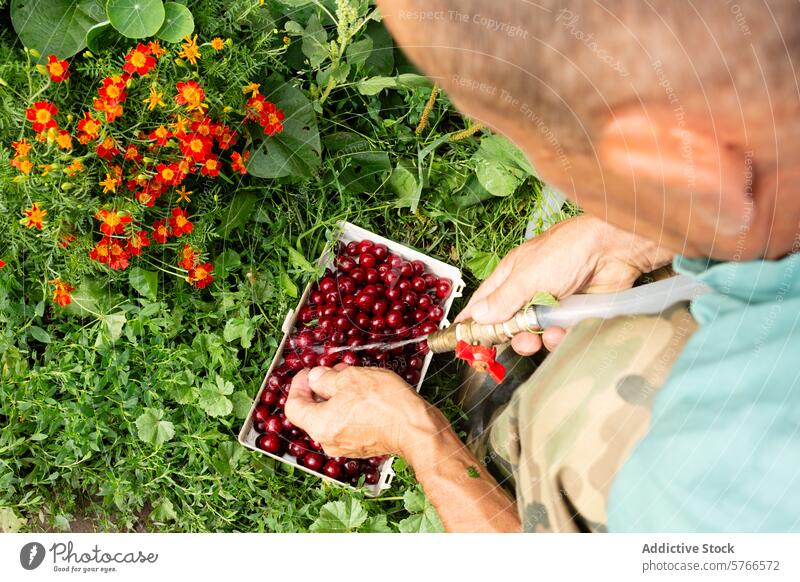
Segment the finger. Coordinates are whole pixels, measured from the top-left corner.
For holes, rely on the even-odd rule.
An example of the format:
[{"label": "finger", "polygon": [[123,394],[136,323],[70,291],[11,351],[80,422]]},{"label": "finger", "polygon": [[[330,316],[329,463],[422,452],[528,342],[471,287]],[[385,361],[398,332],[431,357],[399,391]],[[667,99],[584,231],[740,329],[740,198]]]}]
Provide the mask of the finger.
[{"label": "finger", "polygon": [[302,370],[293,378],[284,409],[287,417],[291,422],[307,431],[311,430],[315,413],[315,408],[320,405],[314,401],[314,394],[309,385],[308,380],[309,370]]},{"label": "finger", "polygon": [[546,348],[551,351],[557,347],[557,346],[562,340],[566,334],[566,330],[559,327],[552,327],[545,329],[542,335],[542,340]]},{"label": "finger", "polygon": [[524,283],[521,277],[512,275],[507,279],[500,286],[485,297],[477,301],[472,308],[472,318],[479,323],[486,324],[503,322],[511,318],[530,298],[524,287]]},{"label": "finger", "polygon": [[312,391],[326,400],[332,398],[337,392],[337,379],[344,370],[338,370],[320,366],[314,368],[309,372],[308,379],[309,386]]},{"label": "finger", "polygon": [[347,364],[341,363],[337,363],[339,364],[334,365],[333,369],[337,371],[341,371],[348,368],[349,367]]},{"label": "finger", "polygon": [[473,309],[476,303],[483,299],[503,284],[510,275],[512,270],[513,260],[512,254],[510,252],[497,266],[490,275],[478,288],[472,296],[463,310],[455,317],[455,322],[459,322],[473,317]]},{"label": "finger", "polygon": [[542,348],[542,340],[538,334],[526,333],[520,333],[513,337],[511,343],[512,347],[516,353],[524,356],[528,356],[534,354]]}]

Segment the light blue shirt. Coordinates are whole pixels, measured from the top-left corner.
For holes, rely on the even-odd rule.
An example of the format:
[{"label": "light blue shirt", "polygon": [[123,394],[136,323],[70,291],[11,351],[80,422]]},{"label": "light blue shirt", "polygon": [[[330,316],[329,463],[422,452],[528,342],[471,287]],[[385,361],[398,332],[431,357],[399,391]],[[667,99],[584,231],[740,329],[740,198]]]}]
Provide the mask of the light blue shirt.
[{"label": "light blue shirt", "polygon": [[656,397],[650,429],[617,476],[609,497],[608,524],[610,531],[743,532],[777,532],[800,531],[800,255],[795,254],[778,261],[763,261],[719,263],[677,258],[674,269],[707,283],[715,292],[696,298],[689,308],[700,326],[679,357],[665,385]]}]

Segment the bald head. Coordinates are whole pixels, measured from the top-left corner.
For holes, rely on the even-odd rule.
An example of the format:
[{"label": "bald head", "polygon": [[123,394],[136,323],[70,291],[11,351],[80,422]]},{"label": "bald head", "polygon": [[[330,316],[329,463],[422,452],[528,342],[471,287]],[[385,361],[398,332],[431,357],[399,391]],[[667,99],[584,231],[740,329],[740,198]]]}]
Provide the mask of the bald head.
[{"label": "bald head", "polygon": [[800,115],[798,88],[794,63],[800,56],[797,23],[800,7],[791,1],[722,3],[646,2],[639,0],[557,2],[512,0],[386,0],[379,2],[389,28],[412,59],[444,87],[459,109],[511,138],[531,158],[540,174],[589,212],[662,243],[678,253],[728,259],[780,256],[792,250],[800,216],[800,199],[792,190],[800,155],[795,153]]}]

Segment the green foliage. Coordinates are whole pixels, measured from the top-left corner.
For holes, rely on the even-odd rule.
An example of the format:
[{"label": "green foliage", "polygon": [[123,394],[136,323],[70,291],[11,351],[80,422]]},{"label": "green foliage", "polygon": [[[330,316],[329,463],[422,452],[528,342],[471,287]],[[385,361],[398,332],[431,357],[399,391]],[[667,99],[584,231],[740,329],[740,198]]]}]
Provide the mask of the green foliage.
[{"label": "green foliage", "polygon": [[135,39],[151,36],[159,32],[162,25],[165,21],[165,10],[163,0],[106,0],[106,12],[109,20],[114,28],[126,37]]},{"label": "green foliage", "polygon": [[85,47],[85,37],[88,30],[100,22],[106,20],[102,2],[98,0],[15,0],[11,5],[11,16],[14,29],[25,46],[38,51],[45,61],[50,53],[62,59],[72,56]]},{"label": "green foliage", "polygon": [[165,15],[161,26],[156,33],[157,37],[168,42],[176,43],[189,36],[194,32],[194,20],[191,12],[186,6],[173,2],[166,2],[164,5]]}]

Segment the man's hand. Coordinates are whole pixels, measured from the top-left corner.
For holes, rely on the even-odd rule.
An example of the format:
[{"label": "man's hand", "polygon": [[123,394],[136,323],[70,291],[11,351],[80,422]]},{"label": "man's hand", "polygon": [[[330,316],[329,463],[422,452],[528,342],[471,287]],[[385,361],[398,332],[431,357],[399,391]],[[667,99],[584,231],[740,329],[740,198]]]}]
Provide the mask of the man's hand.
[{"label": "man's hand", "polygon": [[426,437],[437,429],[430,424],[427,412],[428,406],[405,381],[393,372],[377,368],[355,368],[341,364],[332,369],[321,367],[302,371],[294,377],[285,407],[287,418],[305,430],[312,438],[321,443],[327,455],[364,458],[386,454],[398,454],[405,456],[409,448],[415,447],[419,438]]},{"label": "man's hand", "polygon": [[[609,293],[629,288],[640,275],[665,265],[672,259],[672,253],[648,240],[618,229],[599,219],[586,215],[564,221],[512,250],[498,265],[492,274],[477,290],[464,310],[457,316],[456,321],[471,318],[480,323],[500,323],[510,318],[532,298],[536,292],[548,292],[560,299],[576,293]],[[564,337],[565,329],[548,327],[541,335],[526,333],[515,336],[511,346],[521,355],[530,355],[544,346],[551,350]]]}]

